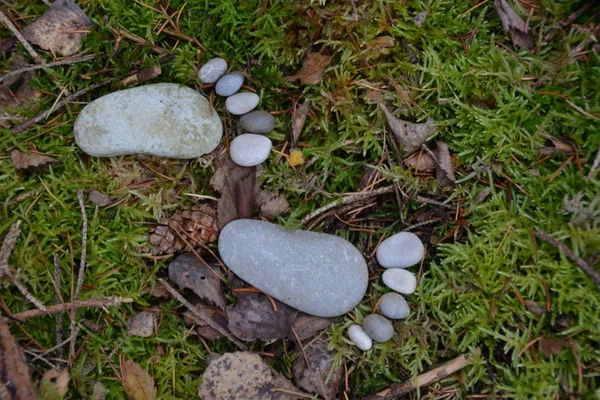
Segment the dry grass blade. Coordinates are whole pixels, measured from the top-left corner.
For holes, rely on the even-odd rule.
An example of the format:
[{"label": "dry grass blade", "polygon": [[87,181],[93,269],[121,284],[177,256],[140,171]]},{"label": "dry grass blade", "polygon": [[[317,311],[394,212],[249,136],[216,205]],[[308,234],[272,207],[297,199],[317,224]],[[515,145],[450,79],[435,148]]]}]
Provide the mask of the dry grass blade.
[{"label": "dry grass blade", "polygon": [[130,298],[124,298],[116,296],[107,297],[94,298],[49,306],[43,310],[39,309],[30,310],[12,315],[12,318],[23,321],[33,318],[47,315],[57,313],[69,311],[87,307],[101,308],[108,307],[115,307],[119,306],[123,303],[130,303],[134,300]]}]

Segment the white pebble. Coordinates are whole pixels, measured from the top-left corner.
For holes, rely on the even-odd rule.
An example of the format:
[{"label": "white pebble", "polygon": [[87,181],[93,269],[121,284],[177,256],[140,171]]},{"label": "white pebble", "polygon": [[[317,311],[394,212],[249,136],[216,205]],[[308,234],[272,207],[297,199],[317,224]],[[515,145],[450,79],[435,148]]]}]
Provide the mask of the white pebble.
[{"label": "white pebble", "polygon": [[250,92],[241,92],[231,96],[227,98],[226,103],[226,107],[228,111],[232,114],[237,115],[242,115],[247,113],[253,110],[258,104],[260,99],[258,95],[254,93]]},{"label": "white pebble", "polygon": [[399,293],[408,295],[413,293],[416,289],[417,281],[415,275],[409,271],[403,269],[393,268],[385,271],[382,276],[382,279],[385,285],[391,289]]},{"label": "white pebble", "polygon": [[386,317],[392,319],[403,319],[408,317],[410,313],[410,309],[408,304],[404,298],[400,295],[396,293],[385,293],[381,298],[379,304],[379,309],[382,314]]},{"label": "white pebble", "polygon": [[263,162],[268,158],[272,145],[270,139],[262,135],[252,134],[243,134],[238,136],[231,142],[230,149],[230,154],[231,158],[237,165],[246,167],[255,166]]},{"label": "white pebble", "polygon": [[361,350],[366,351],[372,348],[373,341],[366,333],[360,325],[353,325],[348,328],[348,334],[349,338],[353,343],[355,345]]},{"label": "white pebble", "polygon": [[218,81],[226,72],[228,67],[227,63],[224,59],[220,58],[213,58],[205,63],[199,70],[198,75],[200,79],[203,83],[214,83]]},{"label": "white pebble", "polygon": [[408,232],[400,232],[383,241],[378,247],[376,255],[379,264],[386,268],[405,268],[417,264],[423,258],[425,250],[421,241],[415,234]]}]

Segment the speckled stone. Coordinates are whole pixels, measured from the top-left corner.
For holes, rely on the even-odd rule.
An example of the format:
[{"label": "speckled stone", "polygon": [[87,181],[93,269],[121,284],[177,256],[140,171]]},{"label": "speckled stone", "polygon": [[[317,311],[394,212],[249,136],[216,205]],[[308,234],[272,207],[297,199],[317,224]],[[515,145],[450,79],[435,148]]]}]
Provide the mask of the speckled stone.
[{"label": "speckled stone", "polygon": [[238,71],[235,71],[230,73],[226,74],[219,79],[215,87],[216,94],[224,97],[232,95],[239,91],[243,84],[244,80],[244,76],[242,72]]},{"label": "speckled stone", "polygon": [[220,58],[213,58],[205,63],[199,70],[198,75],[201,81],[208,84],[217,82],[226,72],[228,67],[227,63],[224,59]]},{"label": "speckled stone", "polygon": [[240,118],[239,122],[241,126],[246,132],[260,134],[265,134],[269,133],[274,129],[275,125],[275,117],[267,111],[253,111],[249,113],[244,115]]},{"label": "speckled stone", "polygon": [[361,300],[366,292],[368,280],[367,265],[362,255],[351,243],[337,236],[321,233],[298,230],[288,230],[278,225],[257,220],[242,219],[233,221],[224,227],[220,234],[218,245],[220,255],[225,264],[240,278],[282,302],[309,314],[321,317],[332,317],[342,315],[353,309]]},{"label": "speckled stone", "polygon": [[403,319],[408,317],[410,313],[410,309],[408,304],[404,298],[400,295],[396,293],[387,293],[382,296],[379,303],[379,309],[382,314],[386,317],[392,319]]},{"label": "speckled stone", "polygon": [[230,149],[230,155],[232,160],[238,165],[245,167],[249,167],[258,165],[265,161],[269,156],[272,145],[271,140],[265,136],[253,134],[243,134],[238,136],[231,142]]},{"label": "speckled stone", "polygon": [[215,149],[222,137],[222,124],[218,114],[210,109],[208,100],[193,89],[175,84],[161,83],[132,88],[111,93],[97,99],[86,106],[77,117],[74,126],[74,135],[77,143],[83,151],[92,156],[115,156],[131,154],[145,154],[165,157],[186,159],[198,157]]},{"label": "speckled stone", "polygon": [[420,262],[424,255],[424,247],[419,237],[412,233],[408,232],[400,232],[383,241],[378,247],[376,255],[379,264],[386,268],[407,268]]},{"label": "speckled stone", "polygon": [[371,314],[363,319],[363,329],[374,341],[379,342],[385,342],[391,339],[393,335],[394,331],[392,324],[388,319],[379,315],[375,314]]},{"label": "speckled stone", "polygon": [[231,114],[238,115],[242,115],[247,113],[253,110],[258,104],[260,99],[259,96],[254,93],[248,92],[240,92],[228,97],[226,101],[226,108]]}]

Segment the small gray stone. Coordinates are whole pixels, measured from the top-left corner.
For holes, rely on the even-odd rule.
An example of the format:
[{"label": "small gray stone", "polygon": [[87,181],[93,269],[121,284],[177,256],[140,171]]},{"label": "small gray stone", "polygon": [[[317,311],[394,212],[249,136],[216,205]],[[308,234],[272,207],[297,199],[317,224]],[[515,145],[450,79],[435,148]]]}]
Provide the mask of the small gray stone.
[{"label": "small gray stone", "polygon": [[392,324],[389,320],[379,315],[375,314],[371,314],[363,319],[363,329],[374,341],[379,342],[385,342],[391,339],[393,335],[394,331]]},{"label": "small gray stone", "polygon": [[249,113],[244,115],[240,118],[239,122],[242,128],[247,132],[259,134],[265,134],[269,133],[274,129],[275,125],[275,117],[267,111],[253,111]]},{"label": "small gray stone", "polygon": [[238,71],[234,71],[223,76],[219,79],[217,83],[215,88],[216,94],[224,97],[232,95],[239,91],[243,84],[244,80],[244,76],[242,72]]},{"label": "small gray stone", "polygon": [[416,290],[417,282],[415,275],[409,271],[404,269],[396,268],[390,268],[383,273],[382,278],[385,285],[399,293],[409,295],[407,294],[412,294]]},{"label": "small gray stone", "polygon": [[361,253],[352,244],[341,238],[328,234],[298,230],[288,230],[278,225],[255,220],[242,219],[231,222],[224,227],[220,234],[218,246],[220,255],[227,266],[242,279],[282,302],[309,314],[322,317],[332,317],[342,315],[353,309],[362,299],[367,289],[368,275],[366,263]]},{"label": "small gray stone", "polygon": [[349,339],[360,349],[364,351],[369,351],[372,347],[372,340],[366,333],[360,325],[356,325],[349,326],[348,333]]},{"label": "small gray stone", "polygon": [[74,135],[77,143],[88,155],[105,157],[132,154],[145,154],[165,157],[186,159],[198,157],[215,149],[222,137],[222,124],[217,112],[211,112],[208,100],[193,89],[176,84],[161,83],[132,88],[111,93],[95,100],[86,106],[77,117],[74,126]]},{"label": "small gray stone", "polygon": [[271,140],[265,136],[253,134],[243,134],[238,136],[231,142],[230,149],[230,154],[231,158],[238,166],[249,167],[258,165],[265,161],[268,157],[272,146]]},{"label": "small gray stone", "polygon": [[258,95],[254,93],[250,92],[241,92],[228,97],[226,101],[226,107],[228,111],[232,114],[237,115],[242,115],[247,113],[253,110],[258,104],[260,99]]},{"label": "small gray stone", "polygon": [[419,237],[412,233],[408,232],[400,232],[383,241],[378,247],[376,255],[379,264],[386,268],[405,268],[417,264],[424,257],[424,247]]},{"label": "small gray stone", "polygon": [[402,319],[407,318],[410,313],[410,309],[408,304],[404,298],[400,295],[396,293],[387,293],[382,296],[380,300],[379,307],[382,314],[386,317],[392,319]]},{"label": "small gray stone", "polygon": [[217,82],[226,72],[228,67],[227,63],[224,59],[220,58],[213,58],[205,63],[200,69],[198,75],[201,81],[208,84]]}]

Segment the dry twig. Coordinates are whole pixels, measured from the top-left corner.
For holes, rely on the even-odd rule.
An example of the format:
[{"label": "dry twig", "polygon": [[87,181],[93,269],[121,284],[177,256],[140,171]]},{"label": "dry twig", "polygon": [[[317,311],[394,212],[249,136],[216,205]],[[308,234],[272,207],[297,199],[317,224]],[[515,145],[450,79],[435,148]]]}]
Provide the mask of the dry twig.
[{"label": "dry twig", "polygon": [[134,300],[130,298],[124,298],[117,296],[111,296],[109,297],[94,298],[83,300],[79,300],[67,303],[53,305],[48,307],[44,310],[35,309],[26,311],[12,315],[12,318],[22,321],[37,317],[63,312],[74,310],[87,307],[99,308],[106,307],[117,307],[124,303],[130,303]]},{"label": "dry twig", "polygon": [[581,270],[588,274],[599,289],[600,289],[600,274],[590,265],[585,261],[579,257],[568,247],[564,244],[555,239],[550,235],[541,229],[537,228],[536,227],[535,232],[536,236],[547,243],[562,251],[565,255],[568,258],[579,266]]},{"label": "dry twig", "polygon": [[[80,263],[76,288],[72,300],[73,305],[79,298],[79,297],[83,283],[86,267],[87,245],[87,231],[88,225],[87,214],[85,208],[83,193],[82,189],[77,189],[77,195],[82,217],[82,238]],[[75,355],[75,339],[79,330],[80,329],[76,329],[76,310],[73,306],[70,313],[70,325],[71,339],[69,351],[69,361],[72,362]]]},{"label": "dry twig", "polygon": [[[60,293],[61,284],[60,265],[60,258],[58,254],[54,254],[54,275],[55,297],[55,304],[63,303]],[[56,318],[56,327],[55,329],[57,345],[63,341],[62,326],[62,313],[57,313]],[[62,347],[58,345],[58,352],[57,357],[62,359]]]},{"label": "dry twig", "polygon": [[77,63],[89,61],[93,60],[97,57],[92,54],[85,56],[60,60],[52,63],[42,64],[29,65],[7,73],[0,78],[0,85],[8,78],[12,76],[21,74],[25,72],[57,66],[66,65],[71,65]]}]

